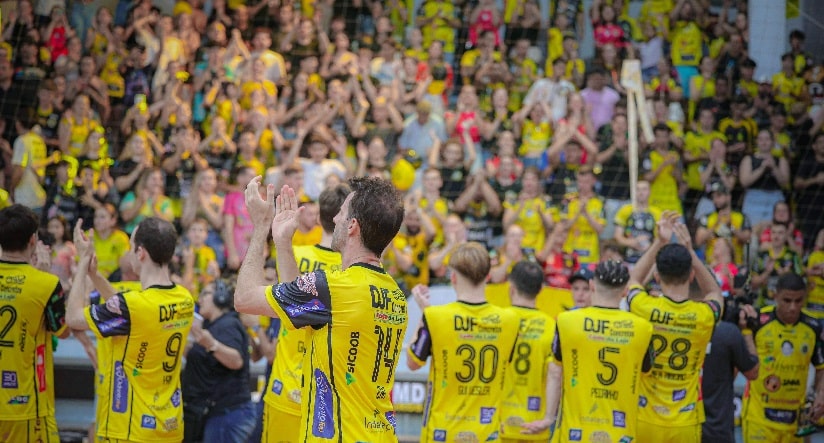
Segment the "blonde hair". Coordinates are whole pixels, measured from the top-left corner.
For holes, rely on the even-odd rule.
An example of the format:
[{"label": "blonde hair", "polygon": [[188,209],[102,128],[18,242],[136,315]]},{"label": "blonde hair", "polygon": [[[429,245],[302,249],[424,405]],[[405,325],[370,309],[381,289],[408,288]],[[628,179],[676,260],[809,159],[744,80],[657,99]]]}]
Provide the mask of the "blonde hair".
[{"label": "blonde hair", "polygon": [[486,279],[490,269],[490,262],[488,250],[478,242],[470,242],[459,245],[451,255],[449,261],[449,267],[468,279],[475,285],[483,283]]}]

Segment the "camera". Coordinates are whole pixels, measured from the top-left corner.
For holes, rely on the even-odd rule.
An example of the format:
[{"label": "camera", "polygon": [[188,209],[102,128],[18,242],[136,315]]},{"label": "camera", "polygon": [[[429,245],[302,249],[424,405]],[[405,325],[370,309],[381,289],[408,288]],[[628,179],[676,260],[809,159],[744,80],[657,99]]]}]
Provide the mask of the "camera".
[{"label": "camera", "polygon": [[[754,295],[750,290],[748,274],[744,273],[739,273],[734,279],[733,285],[736,291],[725,299],[724,314],[722,320],[738,325],[740,313],[744,305],[754,305]],[[758,326],[758,321],[756,317],[746,317],[746,327],[750,329],[756,329]]]}]

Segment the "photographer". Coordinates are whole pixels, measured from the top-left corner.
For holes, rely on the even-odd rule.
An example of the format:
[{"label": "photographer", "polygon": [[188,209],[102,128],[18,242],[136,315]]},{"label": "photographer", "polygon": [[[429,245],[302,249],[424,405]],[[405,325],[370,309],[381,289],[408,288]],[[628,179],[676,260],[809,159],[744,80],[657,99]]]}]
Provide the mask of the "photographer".
[{"label": "photographer", "polygon": [[[734,422],[734,381],[739,371],[749,380],[758,378],[759,364],[750,326],[756,322],[756,310],[749,304],[742,304],[739,298],[732,302],[732,295],[727,300],[724,317],[715,327],[705,359],[702,381],[702,390],[706,420],[702,426],[702,441],[723,442],[735,442]],[[691,298],[699,299],[703,296],[698,286],[694,283],[691,287]]]},{"label": "photographer", "polygon": [[203,288],[199,296],[200,314],[204,317],[202,326],[195,324],[192,328],[193,345],[187,353],[187,364],[182,375],[182,384],[184,404],[185,442],[203,442],[240,443],[245,442],[255,426],[256,414],[248,389],[249,371],[249,337],[237,314],[232,308],[234,301],[234,288],[222,279]]}]

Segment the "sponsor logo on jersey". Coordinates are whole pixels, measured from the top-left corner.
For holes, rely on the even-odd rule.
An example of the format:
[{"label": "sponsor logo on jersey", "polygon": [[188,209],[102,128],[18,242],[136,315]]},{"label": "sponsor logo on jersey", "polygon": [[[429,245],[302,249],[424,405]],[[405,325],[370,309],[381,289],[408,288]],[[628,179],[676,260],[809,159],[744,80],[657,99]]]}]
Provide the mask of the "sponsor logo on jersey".
[{"label": "sponsor logo on jersey", "polygon": [[394,411],[388,411],[385,413],[385,417],[392,427],[394,430],[397,426],[397,422],[396,417]]},{"label": "sponsor logo on jersey", "polygon": [[683,407],[678,411],[680,412],[689,412],[695,409],[695,404],[694,402]]},{"label": "sponsor logo on jersey", "polygon": [[168,419],[163,422],[163,428],[168,432],[174,431],[178,429],[178,421],[176,417],[173,417]]},{"label": "sponsor logo on jersey", "polygon": [[455,442],[458,443],[478,443],[479,441],[478,437],[474,432],[466,431],[461,431],[456,435]]},{"label": "sponsor logo on jersey", "polygon": [[287,306],[285,310],[290,317],[294,318],[302,315],[308,312],[314,312],[321,311],[326,309],[325,305],[318,299],[314,299],[304,304],[295,306]]},{"label": "sponsor logo on jersey", "polygon": [[769,408],[764,409],[765,418],[771,421],[781,423],[788,424],[792,424],[796,422],[797,416],[797,410],[785,410]]},{"label": "sponsor logo on jersey", "polygon": [[612,441],[610,436],[607,432],[603,431],[595,431],[589,436],[589,441],[593,443],[611,443]]},{"label": "sponsor logo on jersey", "polygon": [[530,411],[539,411],[541,406],[541,398],[536,396],[530,396],[527,400],[527,409]]},{"label": "sponsor logo on jersey", "polygon": [[170,400],[171,402],[175,408],[179,407],[181,403],[181,391],[178,387],[174,392]]},{"label": "sponsor logo on jersey", "polygon": [[333,414],[332,391],[326,375],[320,369],[315,369],[313,374],[316,386],[314,404],[314,413],[312,430],[312,434],[316,437],[328,439],[334,438],[335,430],[335,426]]},{"label": "sponsor logo on jersey", "polygon": [[447,431],[445,430],[439,429],[435,429],[433,433],[433,440],[439,442],[445,442],[447,437]]},{"label": "sponsor logo on jersey", "polygon": [[612,412],[613,420],[613,426],[620,428],[626,428],[626,416],[625,412],[613,410]]},{"label": "sponsor logo on jersey", "polygon": [[358,355],[359,341],[359,332],[351,332],[350,335],[349,348],[347,358],[347,375],[355,372],[356,364]]},{"label": "sponsor logo on jersey", "polygon": [[2,388],[13,389],[18,389],[18,382],[17,375],[16,371],[7,371],[3,370],[2,373]]},{"label": "sponsor logo on jersey", "polygon": [[644,407],[646,406],[648,402],[646,397],[642,395],[640,396],[639,397],[639,405],[640,407]]},{"label": "sponsor logo on jersey", "polygon": [[101,334],[105,334],[126,323],[126,319],[121,317],[117,317],[112,319],[111,319],[99,324],[98,329]]},{"label": "sponsor logo on jersey", "polygon": [[316,285],[316,277],[314,273],[307,273],[300,275],[296,281],[296,283],[299,289],[303,292],[311,294],[317,297],[318,293]]},{"label": "sponsor logo on jersey", "polygon": [[129,384],[121,361],[116,361],[114,365],[113,390],[112,395],[112,409],[114,412],[123,413],[127,411],[128,407],[128,396]]},{"label": "sponsor logo on jersey", "polygon": [[36,362],[35,366],[37,379],[38,391],[41,392],[45,392],[47,389],[46,363],[45,358],[45,345],[39,345],[36,349]]},{"label": "sponsor logo on jersey", "polygon": [[143,414],[141,418],[141,426],[142,428],[151,429],[156,429],[156,418],[152,416]]},{"label": "sponsor logo on jersey", "polygon": [[618,441],[618,443],[630,443],[633,441],[633,437],[627,436],[622,436]]},{"label": "sponsor logo on jersey", "polygon": [[21,395],[12,397],[11,398],[8,402],[8,404],[13,405],[17,405],[28,404],[30,396],[26,395]]},{"label": "sponsor logo on jersey", "polygon": [[568,437],[569,441],[581,441],[582,439],[582,430],[580,429],[570,429],[568,433]]},{"label": "sponsor logo on jersey", "polygon": [[496,408],[492,407],[481,407],[480,412],[480,424],[488,424],[492,423],[495,414]]},{"label": "sponsor logo on jersey", "polygon": [[273,384],[272,385],[272,392],[278,395],[281,395],[283,388],[283,384],[281,380],[274,380]]},{"label": "sponsor logo on jersey", "polygon": [[673,391],[672,396],[672,401],[678,401],[683,400],[685,397],[686,399],[687,391],[682,389],[683,390],[677,390]]},{"label": "sponsor logo on jersey", "polygon": [[489,441],[497,441],[499,436],[499,435],[498,431],[496,431],[489,435],[490,436],[486,439],[487,443]]}]

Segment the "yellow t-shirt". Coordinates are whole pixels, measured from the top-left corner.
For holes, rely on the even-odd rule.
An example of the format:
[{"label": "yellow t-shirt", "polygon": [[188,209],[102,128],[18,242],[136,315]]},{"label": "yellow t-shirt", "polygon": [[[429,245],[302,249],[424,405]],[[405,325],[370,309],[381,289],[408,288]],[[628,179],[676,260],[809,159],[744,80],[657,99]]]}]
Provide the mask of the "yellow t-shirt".
[{"label": "yellow t-shirt", "polygon": [[425,308],[415,342],[409,347],[407,357],[422,365],[431,357],[429,380],[430,391],[424,408],[422,441],[494,441],[500,431],[501,415],[498,404],[503,393],[503,381],[508,368],[508,358],[512,353],[519,331],[519,319],[513,311],[486,303],[472,304],[458,301],[453,303]]},{"label": "yellow t-shirt", "polygon": [[[683,211],[679,195],[678,183],[673,174],[675,166],[669,165],[661,171],[650,185],[651,189],[649,205],[657,207],[663,211],[669,210],[683,215]],[[656,151],[650,151],[642,163],[642,168],[644,172],[655,171],[664,161],[664,157]]]},{"label": "yellow t-shirt", "polygon": [[649,370],[652,361],[651,348],[652,325],[644,319],[622,310],[597,307],[588,307],[558,314],[557,331],[553,345],[554,364],[563,365],[563,393],[560,413],[563,418],[556,433],[561,437],[561,441],[635,441],[642,373]]},{"label": "yellow t-shirt", "polygon": [[548,364],[552,362],[552,344],[555,328],[555,321],[545,313],[533,308],[513,306],[509,309],[519,318],[521,326],[520,331],[511,360],[511,363],[504,378],[504,389],[501,404],[501,436],[506,439],[548,441],[550,436],[548,430],[539,434],[527,436],[521,433],[523,423],[539,420],[544,417],[546,406],[546,377]]},{"label": "yellow t-shirt", "polygon": [[0,392],[0,420],[6,421],[34,419],[38,417],[54,416],[54,391],[52,335],[61,335],[65,330],[65,296],[57,276],[41,271],[26,263],[2,261],[0,265],[0,273],[3,277],[2,304],[0,308],[0,346],[2,353],[3,380]]},{"label": "yellow t-shirt", "polygon": [[[716,131],[706,133],[694,131],[689,131],[684,138],[684,152],[690,152],[693,156],[708,155],[711,149],[712,141],[717,138],[720,139],[726,143],[726,138],[723,133]],[[686,168],[686,181],[689,188],[695,190],[704,190],[705,187],[701,180],[700,174],[701,166],[708,162],[706,160],[700,160],[687,163]]]},{"label": "yellow t-shirt", "polygon": [[317,244],[321,241],[323,230],[320,225],[317,225],[307,232],[304,232],[298,229],[294,234],[292,242],[293,246],[309,246]]},{"label": "yellow t-shirt", "polygon": [[742,213],[736,211],[732,211],[728,220],[721,220],[717,211],[701,218],[699,221],[700,226],[713,232],[714,234],[707,244],[705,257],[713,257],[713,252],[715,243],[718,238],[729,238],[732,242],[734,251],[734,263],[743,263],[743,256],[744,244],[737,237],[733,236],[729,228],[731,228],[739,231],[743,229],[751,229],[745,217]]},{"label": "yellow t-shirt", "polygon": [[[813,276],[808,278],[812,287],[809,293],[807,301],[807,308],[814,317],[819,318],[824,318],[824,276]],[[824,251],[814,251],[809,255],[807,267],[810,268],[824,264]]]},{"label": "yellow t-shirt", "polygon": [[798,101],[804,90],[805,82],[803,78],[794,75],[791,77],[786,76],[785,72],[780,72],[773,75],[772,80],[773,89],[775,92],[775,99],[785,105],[787,112],[792,104]]},{"label": "yellow t-shirt", "polygon": [[[263,399],[266,404],[278,410],[297,416],[301,415],[301,390],[304,358],[307,337],[304,329],[290,329],[282,327],[278,339],[272,371]],[[319,245],[293,247],[300,274],[326,269],[339,269],[341,265],[341,254]]]},{"label": "yellow t-shirt", "polygon": [[332,440],[348,442],[365,441],[385,443],[398,441],[394,431],[396,421],[389,395],[394,384],[395,370],[404,340],[407,323],[406,297],[392,277],[381,268],[359,262],[343,270],[321,270],[299,276],[295,281],[266,287],[267,300],[288,331],[303,328],[309,344],[303,364],[303,379],[301,415],[301,442],[325,442]]},{"label": "yellow t-shirt", "polygon": [[698,66],[700,62],[703,49],[703,42],[704,36],[699,26],[693,21],[686,22],[680,21],[675,24],[675,28],[671,34],[672,38],[671,55],[673,66]]},{"label": "yellow t-shirt", "polygon": [[[581,214],[569,228],[567,239],[564,245],[564,250],[570,252],[575,252],[578,256],[579,262],[583,265],[598,263],[600,255],[599,238],[598,232],[594,230],[585,217]],[[600,197],[594,197],[589,199],[586,205],[585,211],[591,215],[598,223],[605,225],[606,221],[604,215],[603,202]],[[560,217],[565,220],[570,220],[577,215],[581,208],[581,201],[576,197],[569,201]]]},{"label": "yellow t-shirt", "polygon": [[548,120],[536,123],[530,119],[526,119],[523,124],[522,133],[521,144],[519,148],[519,156],[530,158],[538,157],[546,151],[549,146],[553,133],[552,127]]},{"label": "yellow t-shirt", "polygon": [[551,203],[548,197],[544,196],[538,196],[524,202],[523,207],[521,207],[520,201],[510,201],[508,200],[503,203],[504,210],[518,210],[517,216],[514,222],[524,230],[524,237],[521,246],[524,248],[531,248],[535,251],[542,251],[547,235],[543,219],[541,214],[545,212],[551,212],[553,218],[557,217],[557,209],[551,207]]},{"label": "yellow t-shirt", "polygon": [[[444,42],[444,53],[455,53],[455,29],[450,26],[447,21],[442,18],[436,18],[432,24],[422,27],[423,43],[423,47],[429,47],[433,41],[438,40]],[[424,3],[421,7],[421,16],[429,18],[439,15],[446,17],[455,17],[458,12],[455,7],[451,2],[432,0]]]},{"label": "yellow t-shirt", "polygon": [[394,247],[412,256],[412,268],[407,271],[398,269],[397,264],[397,258],[392,250],[387,249],[384,259],[385,266],[396,279],[401,279],[406,284],[406,288],[409,290],[418,284],[429,285],[429,271],[428,258],[429,244],[426,240],[426,234],[422,232],[415,234],[410,234],[401,230],[393,240]]},{"label": "yellow t-shirt", "polygon": [[85,311],[86,322],[99,341],[108,341],[106,346],[98,350],[98,370],[105,375],[101,379],[107,383],[97,385],[97,436],[106,439],[167,442],[179,442],[183,437],[183,402],[180,381],[180,363],[194,315],[194,299],[188,290],[177,284],[168,287],[154,286],[142,291],[132,291],[116,294],[104,303],[87,307]]},{"label": "yellow t-shirt", "polygon": [[[649,295],[642,286],[635,285],[630,287],[627,298],[630,311],[653,324],[652,344],[655,355],[652,371],[641,378],[638,420],[661,426],[681,426],[700,425],[704,420],[704,411],[701,392],[700,375],[706,353],[721,307],[713,302],[706,303],[688,300],[678,303],[665,296],[655,297]],[[638,435],[638,441],[655,441],[654,436]]]},{"label": "yellow t-shirt", "polygon": [[96,230],[94,233],[94,237],[93,241],[95,252],[98,262],[98,270],[106,279],[116,270],[120,268],[119,261],[122,256],[130,250],[129,236],[121,230],[116,229],[105,239],[101,238]]}]

